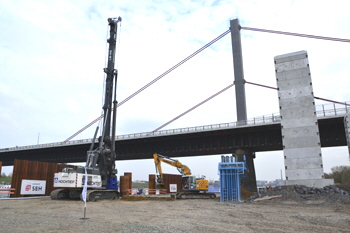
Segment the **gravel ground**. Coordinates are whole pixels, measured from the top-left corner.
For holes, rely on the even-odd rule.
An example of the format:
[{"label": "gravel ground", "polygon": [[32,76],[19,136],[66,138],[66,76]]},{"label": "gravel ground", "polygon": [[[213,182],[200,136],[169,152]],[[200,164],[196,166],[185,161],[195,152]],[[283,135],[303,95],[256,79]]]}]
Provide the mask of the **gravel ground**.
[{"label": "gravel ground", "polygon": [[165,201],[167,199],[150,199],[139,201],[131,201],[123,200],[87,202],[86,220],[79,219],[84,216],[84,201],[58,201],[47,198],[18,200],[0,200],[0,232],[108,232],[328,232],[350,232],[350,204],[341,200],[331,201],[324,198],[309,200],[302,198],[293,198],[283,197],[258,202],[228,203],[221,202],[217,199],[201,199]]}]

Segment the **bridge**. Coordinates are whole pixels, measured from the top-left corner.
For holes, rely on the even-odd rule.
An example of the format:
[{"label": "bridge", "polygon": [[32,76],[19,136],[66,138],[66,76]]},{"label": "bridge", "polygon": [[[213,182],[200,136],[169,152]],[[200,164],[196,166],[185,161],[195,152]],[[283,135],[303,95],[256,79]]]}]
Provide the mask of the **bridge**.
[{"label": "bridge", "polygon": [[[244,148],[250,151],[255,152],[272,151],[283,150],[281,131],[280,117],[277,113],[250,119],[244,122],[234,122],[192,127],[122,135],[117,135],[115,144],[117,149],[117,160],[150,159],[155,152],[172,157],[179,157],[224,154],[231,154],[237,149]],[[92,139],[83,139],[70,141],[0,149],[0,157],[4,166],[8,166],[13,165],[14,159],[30,160],[46,162],[61,163],[85,162],[86,158],[86,153],[92,142]],[[344,118],[349,109],[345,107],[341,107],[334,104],[330,105],[323,105],[317,106],[317,112],[321,143],[321,147],[347,146],[347,143],[344,124]]]},{"label": "bridge", "polygon": [[[231,87],[235,86],[236,94],[237,122],[167,130],[160,130],[162,126],[151,132],[117,136],[116,143],[117,160],[126,160],[150,158],[154,152],[165,154],[172,157],[223,154],[233,153],[238,149],[243,149],[253,155],[255,152],[279,150],[283,149],[280,118],[278,114],[248,120],[246,114],[244,85],[248,82],[243,78],[242,53],[240,42],[240,29],[282,34],[343,42],[350,42],[350,40],[306,35],[295,33],[285,33],[276,31],[242,27],[238,24],[238,20],[231,20],[231,28],[162,74],[118,104],[120,106],[181,65],[223,37],[231,31],[235,78],[234,84],[231,84],[218,93],[197,105],[170,121],[175,120]],[[14,159],[21,159],[54,162],[84,162],[86,158],[86,151],[91,143],[91,139],[70,141],[79,133],[99,120],[101,116],[63,142],[13,148],[0,149],[0,160],[5,165],[12,165]],[[347,141],[344,123],[344,118],[347,112],[346,103],[344,108],[335,108],[331,111],[327,110],[317,111],[317,115],[321,146],[325,147],[338,146],[347,146]]]}]

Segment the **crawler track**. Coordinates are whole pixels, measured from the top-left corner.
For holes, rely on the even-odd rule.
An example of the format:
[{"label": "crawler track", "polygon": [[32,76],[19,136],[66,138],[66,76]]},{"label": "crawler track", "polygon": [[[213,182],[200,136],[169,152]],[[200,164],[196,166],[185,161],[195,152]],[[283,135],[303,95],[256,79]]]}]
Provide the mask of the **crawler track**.
[{"label": "crawler track", "polygon": [[[82,200],[81,191],[81,189],[57,189],[53,191],[52,191],[50,195],[51,199],[54,200]],[[118,191],[112,190],[88,190],[87,192],[87,196],[86,201],[110,200],[112,200],[119,199],[120,195]]]}]

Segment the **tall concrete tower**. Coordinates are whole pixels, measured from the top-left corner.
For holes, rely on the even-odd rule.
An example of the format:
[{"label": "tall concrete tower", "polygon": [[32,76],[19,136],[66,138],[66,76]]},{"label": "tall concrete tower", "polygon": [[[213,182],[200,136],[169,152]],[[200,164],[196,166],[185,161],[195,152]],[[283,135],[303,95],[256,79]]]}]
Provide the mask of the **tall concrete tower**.
[{"label": "tall concrete tower", "polygon": [[297,184],[312,187],[323,187],[334,183],[333,179],[324,179],[324,173],[322,159],[320,138],[312,85],[308,57],[306,50],[282,55],[274,57],[281,119],[281,126],[283,147],[286,179],[286,185],[292,185]]}]

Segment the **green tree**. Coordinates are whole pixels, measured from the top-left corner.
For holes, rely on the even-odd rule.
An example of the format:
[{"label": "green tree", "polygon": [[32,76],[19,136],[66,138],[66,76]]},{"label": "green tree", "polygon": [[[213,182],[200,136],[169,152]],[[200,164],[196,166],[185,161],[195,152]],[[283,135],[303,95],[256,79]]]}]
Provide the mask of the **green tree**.
[{"label": "green tree", "polygon": [[331,173],[325,174],[325,178],[330,178],[334,179],[335,184],[348,185],[350,185],[350,166],[337,166],[332,168],[331,169]]}]

